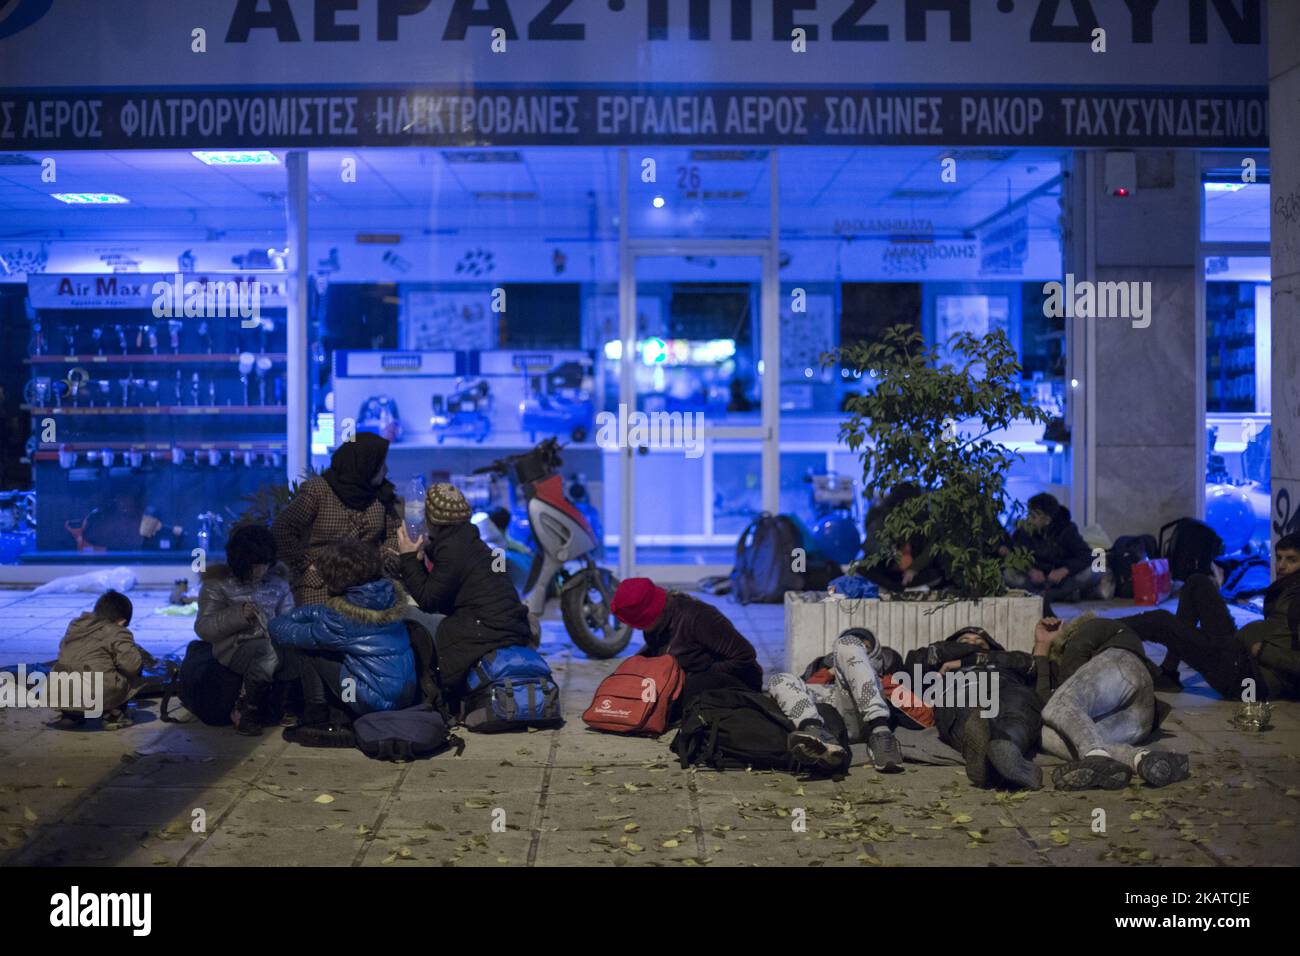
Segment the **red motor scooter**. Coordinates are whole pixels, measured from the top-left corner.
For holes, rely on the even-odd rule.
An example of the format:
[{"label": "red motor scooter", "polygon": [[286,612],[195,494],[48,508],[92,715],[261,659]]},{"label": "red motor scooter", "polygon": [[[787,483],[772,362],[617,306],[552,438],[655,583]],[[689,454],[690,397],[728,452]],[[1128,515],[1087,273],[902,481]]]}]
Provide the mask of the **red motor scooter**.
[{"label": "red motor scooter", "polygon": [[560,586],[561,611],[567,631],[576,645],[590,657],[609,658],[621,652],[630,641],[632,628],[614,618],[610,605],[619,580],[607,569],[596,565],[593,556],[599,544],[589,521],[566,495],[557,440],[553,436],[526,453],[505,457],[477,470],[473,474],[498,474],[508,479],[526,502],[530,530],[536,548],[522,599],[536,622],[544,611],[548,589],[569,563],[581,563]]}]

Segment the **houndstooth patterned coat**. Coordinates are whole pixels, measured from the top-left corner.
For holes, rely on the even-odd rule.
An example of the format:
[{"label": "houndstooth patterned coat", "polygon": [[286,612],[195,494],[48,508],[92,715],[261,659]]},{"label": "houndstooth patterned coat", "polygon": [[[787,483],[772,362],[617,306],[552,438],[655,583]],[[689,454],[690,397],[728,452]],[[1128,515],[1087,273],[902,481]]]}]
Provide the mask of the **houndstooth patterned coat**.
[{"label": "houndstooth patterned coat", "polygon": [[303,483],[288,504],[276,517],[272,525],[278,556],[289,568],[295,601],[298,606],[325,603],[329,595],[312,562],[326,547],[344,540],[359,540],[373,543],[382,549],[386,574],[398,579],[400,564],[397,548],[397,531],[403,515],[402,499],[398,498],[386,509],[378,499],[362,512],[350,509],[341,502],[323,477],[315,476]]}]

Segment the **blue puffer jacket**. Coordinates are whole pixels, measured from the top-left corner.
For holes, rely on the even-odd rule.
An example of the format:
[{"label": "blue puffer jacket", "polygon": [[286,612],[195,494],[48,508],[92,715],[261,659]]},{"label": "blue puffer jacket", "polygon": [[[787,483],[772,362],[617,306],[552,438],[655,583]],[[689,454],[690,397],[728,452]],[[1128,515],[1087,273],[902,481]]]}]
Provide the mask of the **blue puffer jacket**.
[{"label": "blue puffer jacket", "polygon": [[379,579],[348,590],[344,595],[331,597],[323,604],[301,606],[269,623],[270,636],[275,643],[307,650],[342,653],[342,679],[353,677],[356,683],[356,701],[352,705],[356,714],[401,709],[417,703],[418,689],[415,661],[403,615],[408,605],[405,591],[389,579]]}]

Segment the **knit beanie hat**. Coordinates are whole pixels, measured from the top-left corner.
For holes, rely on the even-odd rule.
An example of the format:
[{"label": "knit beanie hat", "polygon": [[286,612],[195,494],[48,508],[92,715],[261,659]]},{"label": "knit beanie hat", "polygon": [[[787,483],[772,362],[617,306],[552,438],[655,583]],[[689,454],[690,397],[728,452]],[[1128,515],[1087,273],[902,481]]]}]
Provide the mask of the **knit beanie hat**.
[{"label": "knit beanie hat", "polygon": [[461,491],[450,483],[438,483],[431,486],[426,492],[425,509],[425,524],[432,526],[461,524],[469,521],[471,516],[471,508]]},{"label": "knit beanie hat", "polygon": [[611,607],[613,614],[622,622],[628,624],[635,629],[646,630],[654,626],[665,607],[667,595],[666,590],[657,586],[648,578],[633,578],[622,581],[616,588]]}]

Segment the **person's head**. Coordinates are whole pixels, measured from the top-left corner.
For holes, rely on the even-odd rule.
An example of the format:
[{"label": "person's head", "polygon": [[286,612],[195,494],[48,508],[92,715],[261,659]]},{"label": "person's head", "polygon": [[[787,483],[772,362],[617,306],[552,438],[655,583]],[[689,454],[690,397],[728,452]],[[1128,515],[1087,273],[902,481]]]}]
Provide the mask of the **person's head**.
[{"label": "person's head", "polygon": [[1292,532],[1280,538],[1274,549],[1277,577],[1283,577],[1300,571],[1300,532]]},{"label": "person's head", "polygon": [[242,581],[255,583],[262,580],[277,558],[276,544],[271,532],[266,526],[258,524],[236,526],[228,540],[226,550],[227,563],[235,577]]},{"label": "person's head", "polygon": [[461,524],[469,521],[471,516],[471,508],[461,491],[450,483],[435,483],[426,490],[425,509],[425,523],[431,528]]},{"label": "person's head", "polygon": [[1049,493],[1044,492],[1032,496],[1028,502],[1028,515],[1027,519],[1028,523],[1039,530],[1050,525],[1060,512],[1061,506],[1057,499]]},{"label": "person's head", "polygon": [[133,615],[133,604],[124,594],[111,589],[99,597],[94,606],[93,613],[96,618],[114,623],[120,626],[125,626],[129,625]]},{"label": "person's head", "polygon": [[386,458],[389,447],[389,440],[370,432],[358,432],[349,440],[340,445],[331,455],[331,468],[355,483],[365,483],[377,488],[386,478],[388,468]]},{"label": "person's head", "polygon": [[644,631],[653,629],[660,620],[666,605],[667,591],[657,586],[648,578],[630,578],[621,582],[616,589],[610,609],[618,620],[636,629]]},{"label": "person's head", "polygon": [[383,577],[383,565],[379,549],[373,544],[352,540],[337,543],[324,551],[315,560],[315,565],[328,592],[333,595],[340,595],[350,589]]},{"label": "person's head", "polygon": [[977,626],[969,626],[961,629],[948,638],[961,643],[971,645],[985,651],[999,650],[997,643],[986,630]]}]

